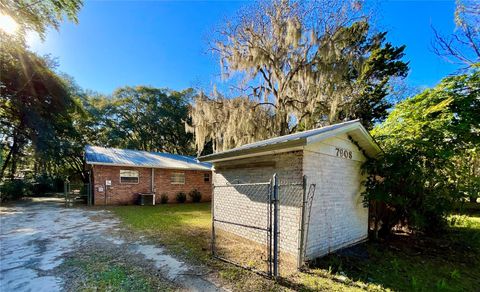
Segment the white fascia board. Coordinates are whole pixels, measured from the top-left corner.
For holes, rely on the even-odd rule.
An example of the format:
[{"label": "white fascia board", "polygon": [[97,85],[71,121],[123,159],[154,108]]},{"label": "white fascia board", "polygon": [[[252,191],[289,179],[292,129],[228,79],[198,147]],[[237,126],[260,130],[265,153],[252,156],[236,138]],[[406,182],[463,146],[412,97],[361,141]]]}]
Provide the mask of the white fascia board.
[{"label": "white fascia board", "polygon": [[338,135],[342,133],[347,132],[359,127],[360,123],[356,123],[349,126],[343,127],[313,136],[307,137],[307,140],[306,145],[311,144],[317,142],[323,141],[324,140]]},{"label": "white fascia board", "polygon": [[383,152],[383,151],[380,147],[375,141],[374,139],[368,131],[362,126],[360,129],[365,134],[366,138],[369,143],[377,152],[377,154]]}]

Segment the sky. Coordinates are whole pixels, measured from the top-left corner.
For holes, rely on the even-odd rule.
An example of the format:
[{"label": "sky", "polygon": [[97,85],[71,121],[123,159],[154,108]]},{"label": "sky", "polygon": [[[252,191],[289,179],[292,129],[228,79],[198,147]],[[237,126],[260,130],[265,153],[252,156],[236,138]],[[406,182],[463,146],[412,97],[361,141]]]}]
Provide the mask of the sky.
[{"label": "sky", "polygon": [[[124,86],[146,85],[177,90],[181,90],[189,87],[202,88],[208,92],[216,84],[221,84],[219,61],[208,50],[207,40],[214,27],[222,24],[224,20],[235,15],[236,11],[249,3],[240,1],[91,1],[86,0],[79,16],[79,23],[64,22],[59,31],[50,30],[44,43],[35,37],[30,37],[29,42],[31,49],[41,54],[48,54],[57,58],[59,65],[58,70],[71,75],[82,88],[96,91],[105,94],[110,94],[117,88]],[[388,31],[387,40],[395,45],[406,45],[406,55],[404,60],[410,62],[410,71],[406,81],[411,88],[421,88],[432,87],[444,77],[455,72],[458,67],[443,60],[432,52],[433,26],[439,31],[446,34],[454,32],[454,1],[379,1],[376,25],[378,29]]]}]

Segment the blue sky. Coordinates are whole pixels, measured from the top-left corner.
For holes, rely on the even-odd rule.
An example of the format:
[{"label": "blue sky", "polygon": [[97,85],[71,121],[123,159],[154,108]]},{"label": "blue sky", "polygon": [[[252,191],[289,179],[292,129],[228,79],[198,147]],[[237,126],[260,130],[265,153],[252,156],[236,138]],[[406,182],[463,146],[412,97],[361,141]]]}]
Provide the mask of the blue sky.
[{"label": "blue sky", "polygon": [[[42,54],[50,54],[59,60],[59,70],[73,76],[81,87],[108,94],[120,86],[148,85],[179,90],[189,87],[199,87],[209,91],[215,83],[220,83],[218,62],[207,50],[206,40],[213,27],[220,24],[225,18],[233,16],[236,10],[248,3],[239,1],[195,1],[191,2],[139,1],[86,1],[80,14],[78,24],[64,23],[59,32],[50,30],[44,43],[32,38],[30,42],[32,49]],[[431,43],[433,36],[431,24],[444,33],[452,33],[454,29],[454,1],[380,1],[376,24],[379,29],[388,31],[387,39],[394,44],[407,46],[405,60],[410,62],[410,73],[407,80],[408,85],[419,88],[434,86],[442,77],[455,72],[457,66],[448,63],[436,56],[431,49]]]}]

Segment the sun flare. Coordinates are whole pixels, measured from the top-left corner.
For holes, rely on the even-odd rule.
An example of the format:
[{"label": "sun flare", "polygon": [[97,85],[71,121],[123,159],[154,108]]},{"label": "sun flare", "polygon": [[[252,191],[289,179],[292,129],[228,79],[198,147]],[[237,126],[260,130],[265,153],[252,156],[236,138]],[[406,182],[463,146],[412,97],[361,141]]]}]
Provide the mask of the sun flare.
[{"label": "sun flare", "polygon": [[6,33],[10,35],[12,35],[16,33],[18,29],[18,25],[17,23],[11,16],[3,14],[0,13],[0,29],[4,31]]}]

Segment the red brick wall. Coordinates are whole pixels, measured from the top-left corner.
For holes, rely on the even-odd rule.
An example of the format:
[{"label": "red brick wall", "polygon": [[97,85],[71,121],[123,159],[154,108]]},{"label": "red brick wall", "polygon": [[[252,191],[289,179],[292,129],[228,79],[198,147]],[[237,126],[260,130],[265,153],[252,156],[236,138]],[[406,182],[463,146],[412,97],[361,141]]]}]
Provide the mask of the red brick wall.
[{"label": "red brick wall", "polygon": [[[138,196],[137,193],[151,193],[151,168],[121,167],[115,166],[93,165],[93,172],[94,198],[94,205],[104,205],[106,196],[106,205],[115,205],[136,204]],[[211,171],[179,170],[159,169],[155,169],[155,174],[154,181],[156,193],[156,201],[160,204],[160,194],[167,193],[169,197],[169,203],[175,203],[175,196],[177,192],[182,191],[187,194],[187,201],[190,201],[188,194],[192,189],[198,189],[202,194],[202,201],[210,201],[212,192],[211,175]],[[120,183],[120,170],[137,170],[139,173],[139,184],[130,184]],[[172,172],[181,172],[185,173],[185,185],[180,185],[171,184],[170,177]],[[210,182],[204,182],[204,173],[210,173]],[[106,189],[105,184],[105,180],[111,180],[112,185]],[[104,188],[101,192],[99,188]]]},{"label": "red brick wall", "polygon": [[[191,170],[187,171],[167,169],[155,169],[155,182],[156,200],[159,204],[161,194],[166,193],[169,199],[168,203],[176,203],[176,194],[179,192],[185,192],[187,195],[187,202],[192,200],[188,195],[188,193],[194,189],[196,189],[202,193],[202,202],[211,201],[212,187],[212,171],[199,171]],[[171,184],[171,173],[185,173],[185,184]],[[210,173],[210,178],[209,182],[204,182],[204,173]]]}]

